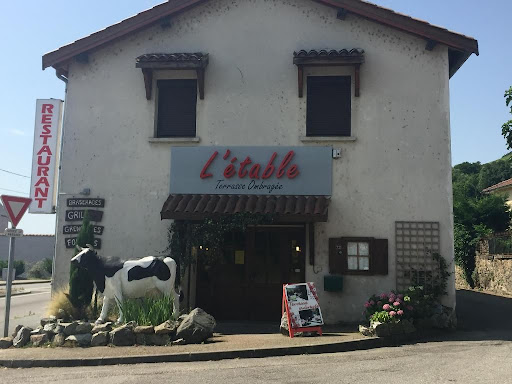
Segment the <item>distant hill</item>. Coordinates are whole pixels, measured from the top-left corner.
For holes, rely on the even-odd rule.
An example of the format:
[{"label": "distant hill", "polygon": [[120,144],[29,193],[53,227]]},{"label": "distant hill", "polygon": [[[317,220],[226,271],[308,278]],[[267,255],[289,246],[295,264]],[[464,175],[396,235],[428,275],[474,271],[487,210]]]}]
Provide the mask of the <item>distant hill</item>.
[{"label": "distant hill", "polygon": [[484,189],[505,180],[512,178],[512,152],[509,152],[500,158],[490,162],[482,164],[479,162],[472,163],[468,162],[464,162],[454,166],[453,169],[453,183],[461,182],[463,179],[471,184],[480,192]]}]

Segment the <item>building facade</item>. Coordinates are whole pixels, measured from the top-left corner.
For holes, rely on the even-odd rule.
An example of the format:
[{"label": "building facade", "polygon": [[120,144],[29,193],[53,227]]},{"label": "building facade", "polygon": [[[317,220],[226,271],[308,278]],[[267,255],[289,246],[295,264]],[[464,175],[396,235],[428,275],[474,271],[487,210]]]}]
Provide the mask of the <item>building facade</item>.
[{"label": "building facade", "polygon": [[[203,305],[220,318],[262,319],[261,312],[267,312],[269,318],[279,318],[282,283],[304,281],[316,283],[325,322],[359,321],[364,301],[372,294],[392,290],[432,278],[429,252],[436,252],[453,262],[453,234],[449,103],[449,79],[478,47],[475,40],[362,1],[257,0],[174,1],[167,2],[44,56],[43,67],[53,66],[66,85],[56,242],[54,288],[67,284],[72,248],[71,224],[78,225],[82,207],[70,201],[89,188],[90,194],[82,202],[101,216],[97,222],[102,254],[126,259],[167,253],[169,220],[197,221],[238,212],[269,213],[276,217],[271,225],[252,228],[231,242],[232,253],[221,265],[208,267],[194,266],[182,282],[189,306]],[[454,276],[450,276],[446,305],[455,306]],[[104,207],[94,208],[93,200],[104,199]]]}]

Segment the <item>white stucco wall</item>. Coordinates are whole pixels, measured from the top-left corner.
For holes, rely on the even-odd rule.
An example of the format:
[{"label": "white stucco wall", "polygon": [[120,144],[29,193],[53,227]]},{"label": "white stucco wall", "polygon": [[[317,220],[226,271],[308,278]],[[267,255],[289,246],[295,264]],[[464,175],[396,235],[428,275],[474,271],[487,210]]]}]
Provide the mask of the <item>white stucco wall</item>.
[{"label": "white stucco wall", "polygon": [[[431,52],[426,50],[423,40],[351,15],[344,21],[336,19],[336,11],[308,0],[217,0],[195,8],[173,19],[171,28],[152,27],[90,54],[88,64],[71,63],[66,98],[60,193],[76,194],[84,188],[91,188],[92,196],[105,197],[103,246],[102,254],[127,258],[160,253],[166,248],[168,222],[160,220],[159,212],[169,193],[170,161],[170,144],[149,143],[154,131],[155,98],[147,102],[141,70],[135,68],[135,58],[143,53],[203,51],[210,54],[210,63],[206,72],[205,99],[197,102],[197,134],[201,140],[198,145],[331,145],[342,150],[341,158],[333,161],[333,190],[328,222],[316,225],[316,268],[307,265],[306,280],[317,282],[324,316],[327,322],[356,320],[360,318],[363,303],[370,294],[395,288],[395,258],[394,225],[396,220],[441,222],[441,254],[449,260],[453,259],[451,167],[449,120],[448,58],[446,47],[439,45]],[[364,48],[366,61],[361,68],[361,97],[352,99],[352,131],[357,141],[345,142],[302,143],[299,137],[305,135],[306,98],[297,97],[297,70],[291,61],[294,49]],[[323,293],[323,276],[328,273],[328,237],[367,236],[389,239],[389,275],[380,277],[346,276],[342,294]],[[57,233],[55,285],[66,284],[72,250],[65,250],[63,234]],[[354,74],[351,68],[317,69],[306,74]],[[64,225],[65,200],[70,195],[59,195],[58,232]],[[190,76],[194,73],[169,72],[158,75],[166,78]],[[454,304],[454,281],[450,280],[448,304]]]}]

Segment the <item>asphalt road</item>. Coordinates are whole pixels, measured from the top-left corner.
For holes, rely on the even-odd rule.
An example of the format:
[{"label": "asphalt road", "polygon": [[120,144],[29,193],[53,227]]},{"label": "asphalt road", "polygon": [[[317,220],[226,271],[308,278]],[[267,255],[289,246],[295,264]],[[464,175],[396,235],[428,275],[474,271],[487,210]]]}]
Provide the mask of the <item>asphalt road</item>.
[{"label": "asphalt road", "polygon": [[447,341],[419,344],[409,346],[332,354],[279,357],[256,359],[228,360],[216,362],[176,363],[132,365],[99,367],[13,369],[0,369],[1,381],[9,384],[46,383],[87,384],[92,383],[142,383],[146,384],[159,383],[209,383],[214,384],[237,383],[288,383],[292,384],[331,383],[391,383],[395,384],[438,383],[488,383],[499,384],[512,382],[512,341]]},{"label": "asphalt road", "polygon": [[[9,335],[13,332],[16,326],[20,324],[34,328],[40,325],[40,319],[46,315],[46,309],[51,297],[50,290],[50,283],[44,283],[40,284],[15,285],[16,288],[23,288],[32,292],[24,295],[12,296],[11,301],[9,327]],[[5,298],[0,298],[0,337],[3,337],[5,313]]]}]

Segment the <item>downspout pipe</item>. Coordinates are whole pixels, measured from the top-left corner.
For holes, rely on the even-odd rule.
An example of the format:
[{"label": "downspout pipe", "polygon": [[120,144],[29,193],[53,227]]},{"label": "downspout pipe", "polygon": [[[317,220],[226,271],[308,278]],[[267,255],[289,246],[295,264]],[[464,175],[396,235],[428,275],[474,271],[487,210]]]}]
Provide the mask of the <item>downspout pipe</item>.
[{"label": "downspout pipe", "polygon": [[68,82],[68,77],[67,79],[68,72],[61,68],[56,68],[56,77],[61,80],[67,84]]}]

